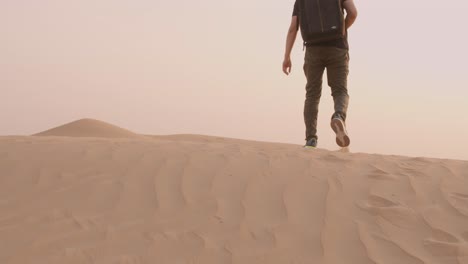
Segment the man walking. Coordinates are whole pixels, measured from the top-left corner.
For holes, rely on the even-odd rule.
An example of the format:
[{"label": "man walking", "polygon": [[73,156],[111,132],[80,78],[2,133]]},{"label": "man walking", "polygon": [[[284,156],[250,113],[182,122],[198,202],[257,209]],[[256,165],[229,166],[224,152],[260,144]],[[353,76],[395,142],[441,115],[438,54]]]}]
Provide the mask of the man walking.
[{"label": "man walking", "polygon": [[349,99],[347,87],[347,83],[349,56],[349,48],[347,38],[347,31],[357,18],[357,10],[352,0],[296,0],[287,36],[285,54],[283,65],[283,71],[287,76],[291,71],[291,65],[290,54],[296,38],[299,27],[300,28],[306,50],[303,70],[307,79],[304,112],[304,118],[306,129],[306,143],[304,147],[313,148],[317,147],[317,116],[322,87],[322,79],[325,68],[327,69],[328,84],[331,88],[334,104],[334,113],[331,120],[331,127],[335,131],[337,144],[341,147],[349,146],[350,140],[347,134],[345,123]]}]

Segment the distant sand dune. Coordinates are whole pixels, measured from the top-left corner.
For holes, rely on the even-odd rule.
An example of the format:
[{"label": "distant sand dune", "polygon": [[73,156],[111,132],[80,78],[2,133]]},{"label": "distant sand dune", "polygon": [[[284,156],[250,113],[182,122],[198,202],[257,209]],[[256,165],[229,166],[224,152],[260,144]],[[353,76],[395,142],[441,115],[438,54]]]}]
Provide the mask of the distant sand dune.
[{"label": "distant sand dune", "polygon": [[[323,150],[306,150],[297,145],[251,141],[194,135],[150,136],[135,140],[135,133],[95,120],[82,120],[41,133],[57,137],[0,137],[0,264],[127,263],[156,263],[247,264],[251,263],[280,264],[300,263],[316,264],[468,264],[468,161],[448,160],[334,152]],[[102,140],[79,138],[84,136],[102,137]]]},{"label": "distant sand dune", "polygon": [[82,119],[66,124],[38,133],[32,136],[55,136],[78,137],[93,137],[116,138],[135,138],[140,136],[128,130],[98,120],[90,119]]}]

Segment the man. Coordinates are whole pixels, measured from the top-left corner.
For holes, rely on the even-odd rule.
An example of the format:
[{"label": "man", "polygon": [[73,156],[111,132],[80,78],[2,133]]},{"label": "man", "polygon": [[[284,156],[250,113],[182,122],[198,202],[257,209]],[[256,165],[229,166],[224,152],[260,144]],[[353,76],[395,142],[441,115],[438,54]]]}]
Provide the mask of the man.
[{"label": "man", "polygon": [[[325,68],[327,69],[328,84],[331,88],[332,94],[334,101],[334,112],[331,122],[331,127],[335,131],[337,144],[341,147],[346,147],[350,144],[350,140],[347,134],[345,123],[349,98],[347,88],[347,83],[349,56],[348,50],[347,31],[355,21],[357,16],[357,10],[354,4],[353,0],[335,0],[342,1],[341,6],[346,12],[344,19],[343,31],[336,39],[309,43],[304,39],[304,44],[306,48],[305,61],[303,69],[307,80],[306,89],[306,96],[304,110],[304,118],[306,129],[306,143],[304,147],[316,148],[317,144],[317,122],[318,108],[321,95],[322,85],[322,78]],[[308,1],[306,0],[296,0],[291,22],[287,36],[285,54],[282,68],[284,73],[288,76],[291,71],[291,61],[290,56],[297,34],[301,21],[299,17],[302,12],[300,7],[308,6],[298,1]],[[344,14],[343,10],[340,10],[341,14]]]}]

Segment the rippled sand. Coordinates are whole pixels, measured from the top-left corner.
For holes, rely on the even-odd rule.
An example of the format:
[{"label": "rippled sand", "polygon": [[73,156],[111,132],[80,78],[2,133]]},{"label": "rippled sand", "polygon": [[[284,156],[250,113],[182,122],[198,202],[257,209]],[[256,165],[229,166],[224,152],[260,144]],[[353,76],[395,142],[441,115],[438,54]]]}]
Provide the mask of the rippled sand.
[{"label": "rippled sand", "polygon": [[22,263],[159,263],[163,264],[190,263],[216,264],[223,263],[258,263],[381,264],[431,263],[451,264],[468,263],[468,162],[463,161],[347,153],[304,149],[297,145],[260,142],[194,135],[144,136],[95,120],[82,120],[30,137],[0,137],[0,263],[11,264]]}]

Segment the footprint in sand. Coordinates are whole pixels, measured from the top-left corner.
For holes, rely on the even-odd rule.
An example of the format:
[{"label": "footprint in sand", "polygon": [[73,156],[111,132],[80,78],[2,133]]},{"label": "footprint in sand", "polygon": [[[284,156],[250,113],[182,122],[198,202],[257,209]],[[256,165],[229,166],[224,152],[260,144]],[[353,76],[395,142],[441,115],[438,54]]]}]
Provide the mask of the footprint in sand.
[{"label": "footprint in sand", "polygon": [[427,239],[423,241],[424,248],[425,247],[430,254],[436,257],[440,257],[444,259],[444,264],[452,264],[450,263],[458,264],[456,257],[458,256],[459,252],[459,244],[457,243],[452,243],[431,239]]},{"label": "footprint in sand", "polygon": [[370,195],[367,201],[370,208],[371,207],[390,207],[399,206],[400,204],[396,202],[390,200],[381,196],[375,195]]},{"label": "footprint in sand", "polygon": [[438,241],[450,243],[458,243],[460,242],[458,238],[451,234],[445,231],[440,229],[432,228],[432,235],[433,239]]},{"label": "footprint in sand", "polygon": [[390,209],[399,207],[400,204],[396,202],[390,200],[381,196],[375,195],[371,195],[367,198],[369,199],[364,200],[359,203],[357,203],[357,206],[364,210],[372,213],[373,214],[380,214],[385,211],[387,211]]},{"label": "footprint in sand", "polygon": [[457,210],[463,215],[468,216],[468,195],[460,193],[450,193],[448,196],[448,202]]},{"label": "footprint in sand", "polygon": [[402,228],[409,228],[417,223],[418,218],[416,213],[412,209],[405,206],[399,203],[388,199],[381,196],[374,195],[370,195],[368,199],[360,204],[358,204],[359,207],[371,213],[376,216],[379,216],[396,226]]},{"label": "footprint in sand", "polygon": [[377,167],[373,167],[375,168],[369,173],[368,174],[368,178],[378,180],[395,180],[398,178],[384,170]]},{"label": "footprint in sand", "polygon": [[460,199],[463,199],[468,201],[468,194],[458,193],[452,193],[451,195]]}]

